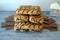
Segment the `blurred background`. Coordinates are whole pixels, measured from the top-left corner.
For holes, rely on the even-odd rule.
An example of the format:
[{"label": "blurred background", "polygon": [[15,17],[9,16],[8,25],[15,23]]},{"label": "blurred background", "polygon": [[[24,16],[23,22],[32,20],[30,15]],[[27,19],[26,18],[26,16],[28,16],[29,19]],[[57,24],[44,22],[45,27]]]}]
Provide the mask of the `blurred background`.
[{"label": "blurred background", "polygon": [[21,5],[36,5],[41,7],[42,11],[49,11],[50,9],[49,8],[51,4],[57,1],[58,0],[0,0],[0,11],[14,11]]}]

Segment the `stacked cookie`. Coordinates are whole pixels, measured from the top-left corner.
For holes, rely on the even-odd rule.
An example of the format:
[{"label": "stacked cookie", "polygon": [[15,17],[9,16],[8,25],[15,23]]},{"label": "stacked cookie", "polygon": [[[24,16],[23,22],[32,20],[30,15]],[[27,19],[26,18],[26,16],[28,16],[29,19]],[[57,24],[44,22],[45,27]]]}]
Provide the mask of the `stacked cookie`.
[{"label": "stacked cookie", "polygon": [[51,31],[58,31],[58,27],[56,26],[58,26],[56,22],[53,18],[49,18],[48,16],[44,16],[44,21],[43,25],[45,29],[49,29]]},{"label": "stacked cookie", "polygon": [[[58,31],[58,27],[56,26],[58,26],[56,22],[53,18],[47,17],[49,16],[44,15],[44,19],[43,28],[46,29],[50,30],[51,31]],[[10,30],[14,28],[14,23],[16,26],[17,24],[18,23],[15,24],[14,19],[13,21],[14,15],[12,15],[10,16],[5,19],[6,21],[2,23],[1,24],[2,29],[3,27],[7,29],[5,30]],[[37,28],[38,30],[38,27],[35,27],[35,30]],[[21,23],[22,25],[24,24],[22,23]],[[33,24],[29,24],[31,25]],[[27,23],[26,22],[26,24],[27,24]],[[29,26],[29,25],[28,24],[28,26]],[[32,27],[33,26],[31,26],[31,27]]]},{"label": "stacked cookie", "polygon": [[1,22],[1,27],[4,28],[6,28],[6,30],[10,30],[13,29],[14,23],[15,23],[14,20],[14,15],[12,15],[7,18],[5,18],[6,21],[2,23]]},{"label": "stacked cookie", "polygon": [[14,30],[25,31],[35,31],[42,32],[43,30],[43,25],[42,25],[44,21],[44,17],[42,11],[41,13],[41,8],[37,6],[20,6],[16,11],[16,13],[14,17],[15,25],[14,26]]}]

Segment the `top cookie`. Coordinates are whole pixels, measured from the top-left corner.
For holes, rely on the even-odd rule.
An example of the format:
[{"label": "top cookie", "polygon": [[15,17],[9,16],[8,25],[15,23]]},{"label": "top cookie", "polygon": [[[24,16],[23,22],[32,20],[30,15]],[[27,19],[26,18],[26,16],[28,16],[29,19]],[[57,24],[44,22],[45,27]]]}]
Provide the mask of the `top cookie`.
[{"label": "top cookie", "polygon": [[29,15],[40,15],[41,14],[41,10],[39,6],[21,6],[16,10],[16,14],[20,14]]},{"label": "top cookie", "polygon": [[37,6],[25,5],[26,6],[21,6],[17,9],[23,9],[23,10],[27,9],[28,10],[33,9],[38,10],[42,9],[38,6]]}]

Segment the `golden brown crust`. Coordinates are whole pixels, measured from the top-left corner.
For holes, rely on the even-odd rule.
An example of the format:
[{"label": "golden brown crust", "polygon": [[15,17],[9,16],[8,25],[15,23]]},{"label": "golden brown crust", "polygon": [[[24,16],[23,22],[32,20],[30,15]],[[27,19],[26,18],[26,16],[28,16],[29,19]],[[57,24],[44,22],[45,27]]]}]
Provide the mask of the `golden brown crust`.
[{"label": "golden brown crust", "polygon": [[21,6],[17,9],[19,9],[19,8],[24,10],[27,9],[27,10],[31,9],[35,9],[39,10],[42,9],[38,6],[37,6],[25,5],[26,6]]},{"label": "golden brown crust", "polygon": [[29,10],[28,14],[31,15],[40,15],[41,14],[40,10]]},{"label": "golden brown crust", "polygon": [[39,10],[18,10],[17,9],[16,14],[22,14],[25,15],[23,14],[28,15],[40,15],[41,13],[41,11]]},{"label": "golden brown crust", "polygon": [[41,14],[41,12],[40,7],[36,6],[22,6],[20,7],[16,10],[16,14],[21,14],[32,15],[37,15]]},{"label": "golden brown crust", "polygon": [[13,27],[15,27],[15,29],[23,30],[27,30],[27,29],[32,32],[37,31],[38,32],[42,32],[43,28],[43,25],[34,24],[29,22],[25,22],[27,23],[17,23],[19,24],[15,23],[18,25]]},{"label": "golden brown crust", "polygon": [[26,14],[28,15],[28,10],[24,10],[22,14],[23,14],[27,15]]},{"label": "golden brown crust", "polygon": [[39,16],[29,16],[29,21],[33,23],[43,23],[44,21],[44,17],[42,16],[43,17]]},{"label": "golden brown crust", "polygon": [[16,22],[21,22],[19,21],[23,22],[27,22],[28,20],[28,16],[24,15],[15,15],[14,18],[15,23]]},{"label": "golden brown crust", "polygon": [[35,9],[40,10],[41,8],[39,6],[35,6]]},{"label": "golden brown crust", "polygon": [[14,30],[17,30],[18,29],[18,25],[17,24],[19,23],[15,23],[14,28]]},{"label": "golden brown crust", "polygon": [[28,13],[29,15],[33,14],[33,10],[29,10]]},{"label": "golden brown crust", "polygon": [[29,10],[31,6],[29,5],[30,6],[24,5],[26,6],[20,6],[20,9],[26,10],[25,9]]}]

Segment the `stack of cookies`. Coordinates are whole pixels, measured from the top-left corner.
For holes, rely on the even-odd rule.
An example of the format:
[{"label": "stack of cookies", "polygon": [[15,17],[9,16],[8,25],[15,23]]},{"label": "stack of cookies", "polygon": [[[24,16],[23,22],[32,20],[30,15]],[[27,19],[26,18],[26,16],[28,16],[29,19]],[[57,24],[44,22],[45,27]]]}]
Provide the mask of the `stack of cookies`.
[{"label": "stack of cookies", "polygon": [[4,28],[6,28],[6,30],[10,30],[13,29],[14,23],[14,15],[12,15],[7,18],[5,18],[6,21],[2,23],[1,22],[1,27]]},{"label": "stack of cookies", "polygon": [[14,26],[14,30],[18,30],[23,32],[24,31],[30,31],[35,32],[33,31],[42,32],[43,30],[44,17],[40,7],[38,6],[21,6],[16,10],[16,14],[14,16],[15,25]]},{"label": "stack of cookies", "polygon": [[58,27],[56,26],[58,26],[56,22],[53,18],[49,18],[48,16],[44,16],[44,21],[43,25],[45,29],[49,29],[51,31],[58,31]]},{"label": "stack of cookies", "polygon": [[43,14],[40,7],[38,6],[20,6],[16,11],[16,13],[15,14],[10,16],[5,19],[6,21],[2,23],[1,22],[1,27],[4,28],[6,28],[6,30],[11,30],[12,29],[17,30],[22,32],[26,31],[37,32],[35,31],[39,32],[42,32],[44,30],[42,29],[47,29],[51,31],[58,31],[58,27],[56,26],[58,26],[56,22],[53,18],[47,17],[49,16],[43,15]]}]

